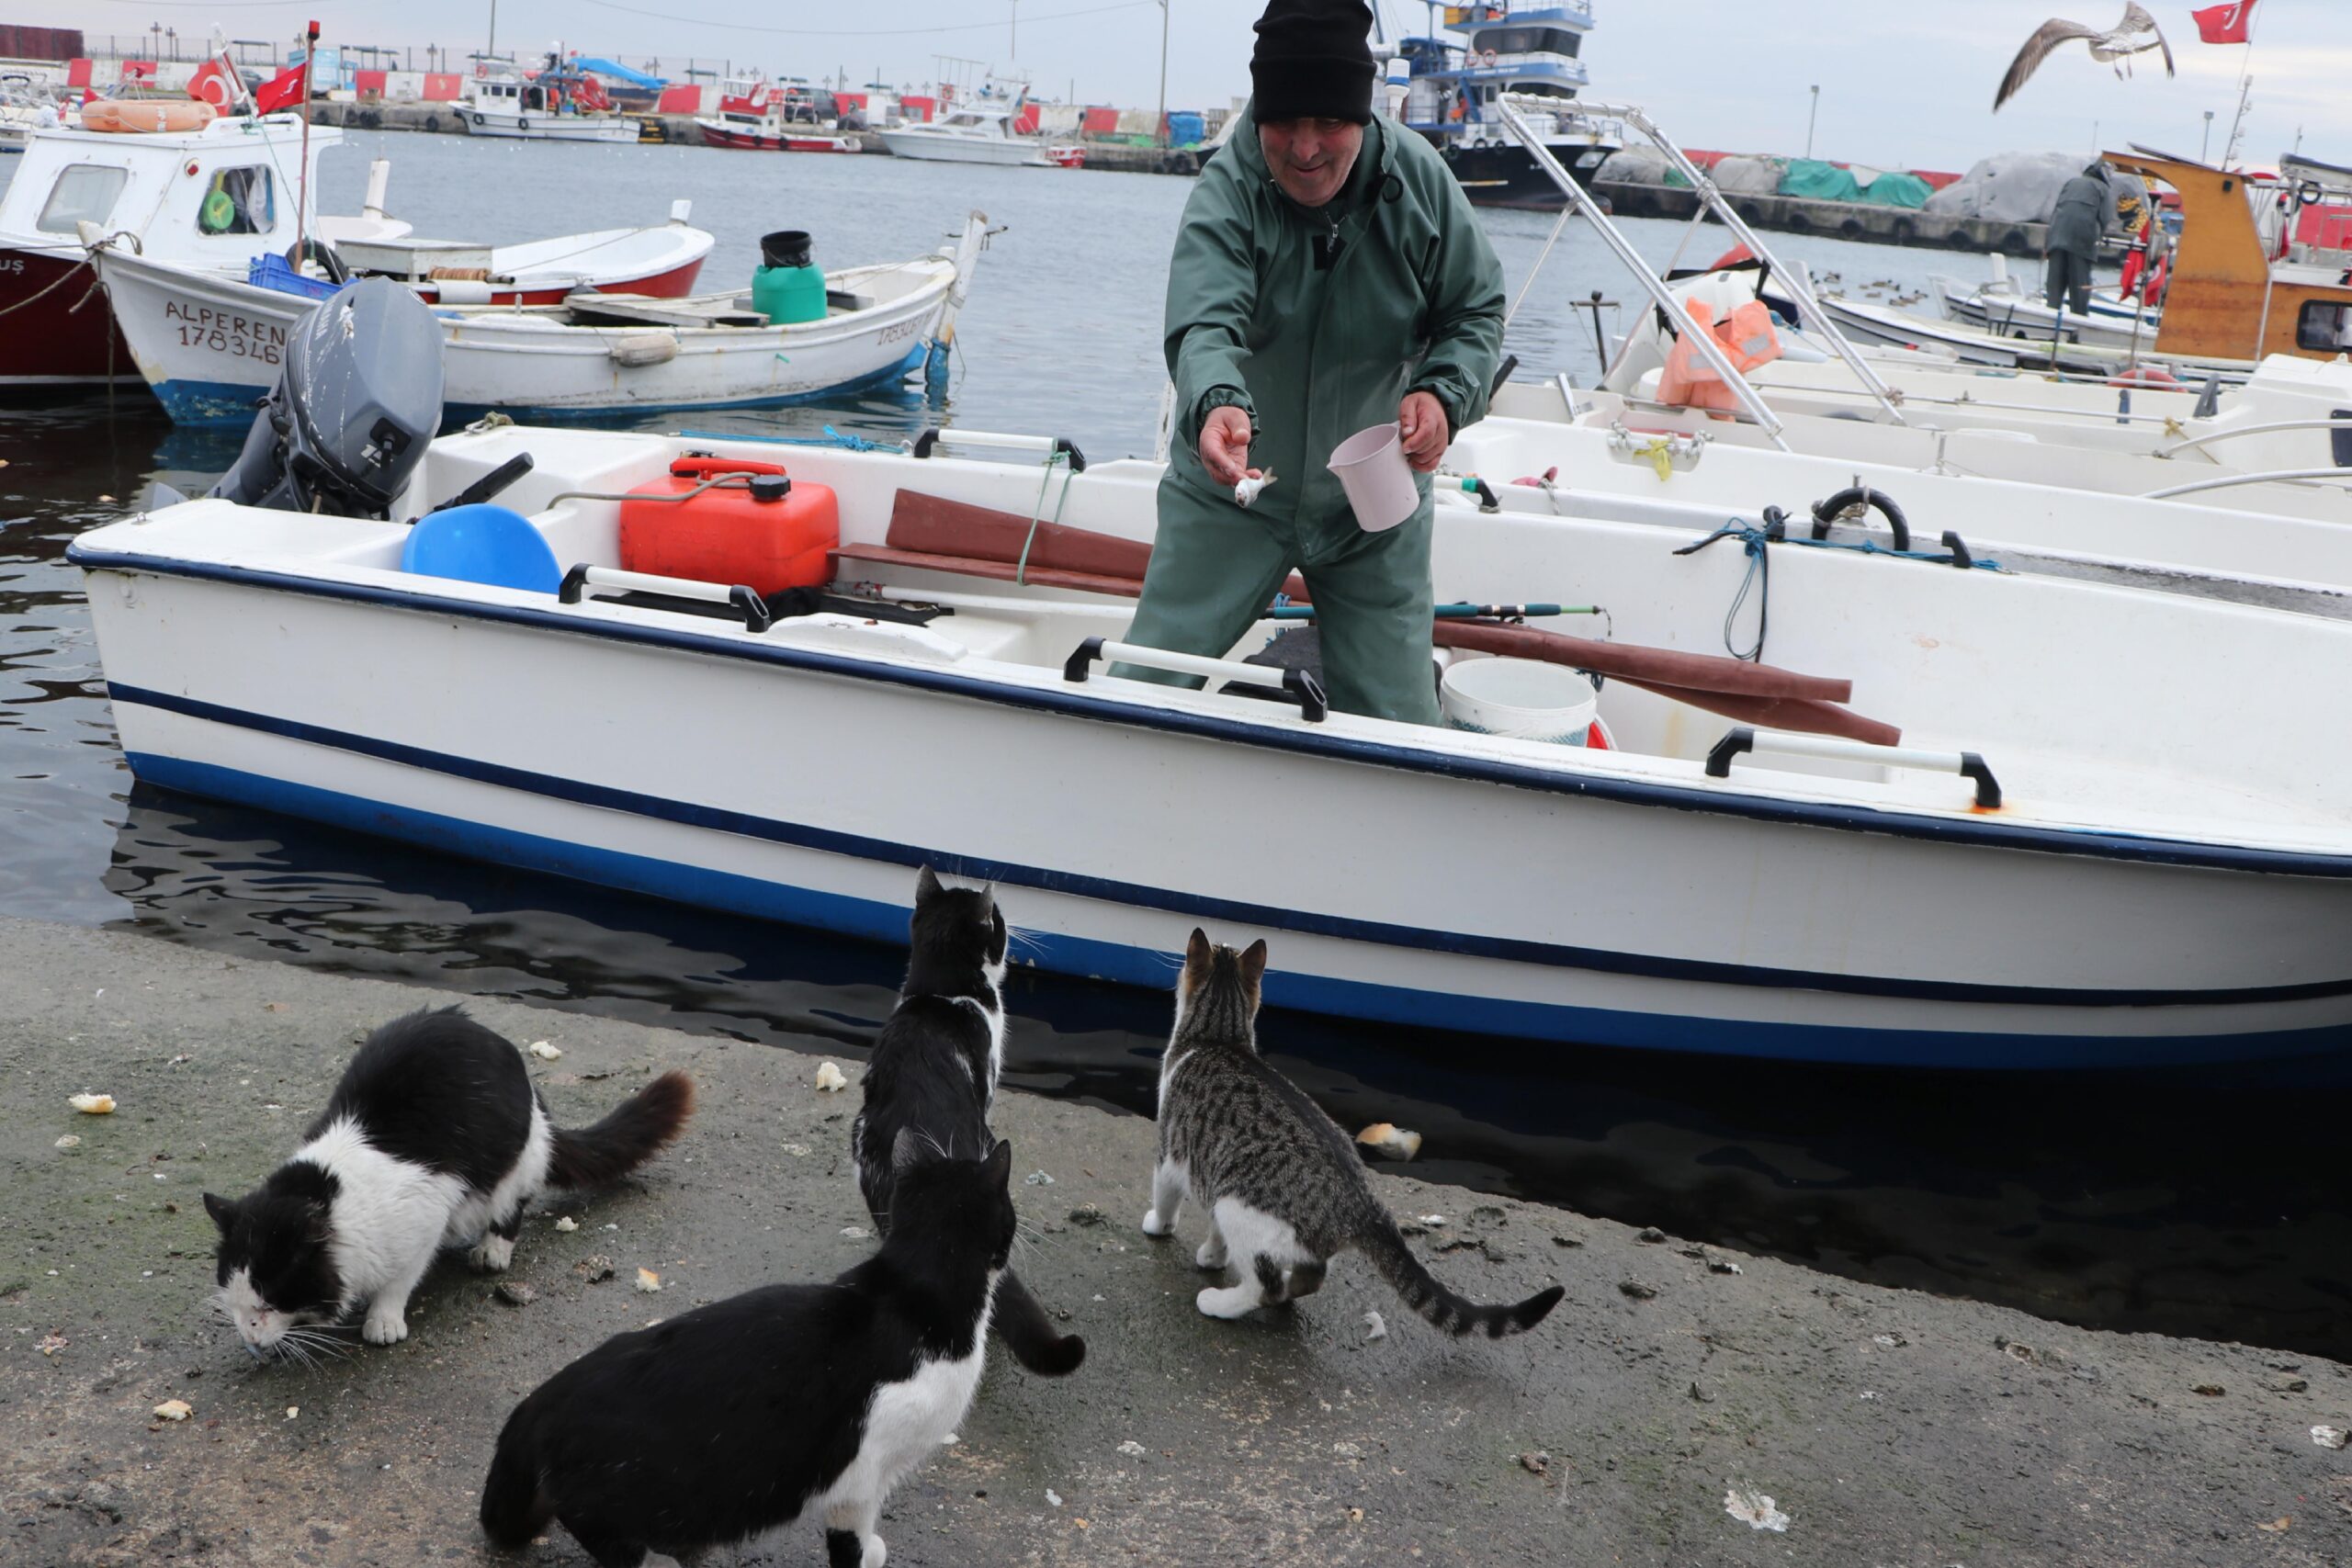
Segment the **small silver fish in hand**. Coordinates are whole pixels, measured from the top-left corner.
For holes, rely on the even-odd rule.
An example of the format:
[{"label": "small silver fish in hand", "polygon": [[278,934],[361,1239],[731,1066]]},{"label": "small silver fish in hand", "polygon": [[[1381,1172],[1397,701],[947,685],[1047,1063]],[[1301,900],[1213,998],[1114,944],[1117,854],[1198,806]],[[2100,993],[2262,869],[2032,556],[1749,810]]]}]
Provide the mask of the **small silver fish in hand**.
[{"label": "small silver fish in hand", "polygon": [[1276,476],[1269,469],[1257,477],[1245,478],[1234,486],[1234,497],[1238,505],[1246,509],[1252,505],[1263,489],[1275,482]]}]

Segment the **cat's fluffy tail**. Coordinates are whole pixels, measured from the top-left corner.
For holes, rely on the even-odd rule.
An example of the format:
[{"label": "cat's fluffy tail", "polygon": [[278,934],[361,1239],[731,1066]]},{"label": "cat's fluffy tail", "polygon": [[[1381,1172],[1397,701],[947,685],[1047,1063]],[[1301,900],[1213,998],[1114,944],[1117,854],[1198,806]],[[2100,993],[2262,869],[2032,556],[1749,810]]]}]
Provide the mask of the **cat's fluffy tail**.
[{"label": "cat's fluffy tail", "polygon": [[1479,1332],[1493,1339],[1521,1333],[1540,1323],[1564,1296],[1564,1287],[1555,1285],[1513,1305],[1485,1305],[1466,1300],[1434,1278],[1412,1251],[1385,1210],[1371,1226],[1360,1245],[1366,1257],[1408,1307],[1440,1330],[1460,1337]]},{"label": "cat's fluffy tail", "polygon": [[1026,1369],[1042,1376],[1059,1377],[1076,1371],[1084,1359],[1087,1346],[1080,1336],[1061,1334],[1017,1275],[1007,1270],[997,1285],[990,1322],[1018,1361]]},{"label": "cat's fluffy tail", "polygon": [[524,1452],[530,1445],[517,1436],[516,1422],[511,1418],[500,1439],[482,1493],[478,1517],[485,1533],[495,1545],[509,1550],[523,1546],[543,1531],[553,1514],[552,1505],[541,1493],[536,1462]]},{"label": "cat's fluffy tail", "polygon": [[662,1074],[593,1126],[576,1131],[557,1129],[548,1176],[550,1186],[576,1190],[609,1185],[639,1166],[679,1134],[694,1109],[695,1092],[691,1079],[679,1071]]}]

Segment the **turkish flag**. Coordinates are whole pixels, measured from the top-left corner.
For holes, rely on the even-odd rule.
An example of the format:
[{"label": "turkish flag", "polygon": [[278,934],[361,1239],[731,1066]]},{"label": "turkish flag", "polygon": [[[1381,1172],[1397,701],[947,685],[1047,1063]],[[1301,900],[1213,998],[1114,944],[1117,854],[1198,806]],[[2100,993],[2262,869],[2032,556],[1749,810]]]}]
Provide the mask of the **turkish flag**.
[{"label": "turkish flag", "polygon": [[2249,42],[2249,19],[2256,0],[2238,0],[2233,4],[2219,5],[2190,12],[2198,26],[2201,40],[2210,44],[2239,44]]},{"label": "turkish flag", "polygon": [[267,114],[301,103],[305,95],[307,61],[277,74],[255,90],[254,96],[257,114]]},{"label": "turkish flag", "polygon": [[225,116],[234,113],[244,95],[243,85],[232,67],[216,54],[208,58],[187,83],[187,93],[190,97],[208,103],[219,113]]}]

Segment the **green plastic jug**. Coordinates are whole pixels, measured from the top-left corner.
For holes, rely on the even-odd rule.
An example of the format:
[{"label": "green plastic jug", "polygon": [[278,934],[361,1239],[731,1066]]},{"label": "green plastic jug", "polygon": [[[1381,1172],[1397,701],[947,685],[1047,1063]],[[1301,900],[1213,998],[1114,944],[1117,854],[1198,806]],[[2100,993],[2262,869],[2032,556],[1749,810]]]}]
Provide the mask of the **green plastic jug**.
[{"label": "green plastic jug", "polygon": [[752,290],[752,304],[771,323],[786,324],[820,321],[827,314],[825,275],[812,264],[810,234],[798,231],[782,231],[764,235],[761,241],[763,264],[755,272]]}]

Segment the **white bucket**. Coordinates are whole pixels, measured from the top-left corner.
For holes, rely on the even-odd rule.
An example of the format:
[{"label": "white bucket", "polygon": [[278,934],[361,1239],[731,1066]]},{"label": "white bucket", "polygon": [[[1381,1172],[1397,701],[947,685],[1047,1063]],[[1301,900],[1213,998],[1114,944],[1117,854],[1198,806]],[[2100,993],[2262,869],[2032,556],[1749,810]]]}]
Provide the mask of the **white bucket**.
[{"label": "white bucket", "polygon": [[1400,425],[1393,422],[1367,428],[1347,438],[1332,452],[1328,467],[1340,479],[1360,527],[1368,532],[1385,531],[1409,519],[1419,504],[1419,495],[1402,449]]},{"label": "white bucket", "polygon": [[1590,681],[1571,669],[1544,661],[1497,657],[1456,660],[1444,671],[1440,694],[1442,713],[1451,727],[1478,733],[1583,747],[1597,714],[1598,694]]}]

